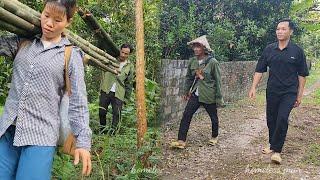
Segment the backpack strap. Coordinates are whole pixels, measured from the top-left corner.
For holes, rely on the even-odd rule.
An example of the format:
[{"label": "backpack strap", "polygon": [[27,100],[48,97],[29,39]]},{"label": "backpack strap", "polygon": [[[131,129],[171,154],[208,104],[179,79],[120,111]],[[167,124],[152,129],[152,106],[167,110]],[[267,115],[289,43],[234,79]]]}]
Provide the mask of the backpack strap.
[{"label": "backpack strap", "polygon": [[201,69],[204,70],[208,67],[209,61],[214,57],[210,56],[204,61],[204,65],[206,65]]},{"label": "backpack strap", "polygon": [[65,46],[64,59],[64,68],[65,84],[65,91],[69,97],[70,95],[71,97],[71,82],[69,76],[69,65],[72,49],[72,45],[67,45]]},{"label": "backpack strap", "polygon": [[32,41],[28,39],[25,39],[21,40],[18,44],[17,54],[19,51],[19,50],[31,44],[32,42]]}]

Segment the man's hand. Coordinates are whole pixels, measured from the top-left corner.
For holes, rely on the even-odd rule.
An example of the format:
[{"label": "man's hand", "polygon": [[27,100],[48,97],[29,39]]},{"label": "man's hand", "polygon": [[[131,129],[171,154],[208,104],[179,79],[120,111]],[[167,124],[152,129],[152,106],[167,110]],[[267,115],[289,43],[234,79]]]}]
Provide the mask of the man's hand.
[{"label": "man's hand", "polygon": [[217,108],[222,108],[226,106],[224,101],[223,98],[217,98],[216,104],[217,106]]},{"label": "man's hand", "polygon": [[255,99],[256,97],[256,88],[262,77],[262,73],[255,72],[253,79],[253,82],[250,90],[249,91],[248,95],[250,99]]},{"label": "man's hand", "polygon": [[76,149],[75,150],[74,158],[75,156],[74,165],[77,165],[79,163],[80,159],[82,160],[82,164],[83,166],[82,171],[82,175],[86,175],[86,176],[90,175],[92,167],[91,160],[91,156],[89,151],[85,149],[81,148],[78,148]]},{"label": "man's hand", "polygon": [[250,99],[255,99],[256,97],[256,90],[253,86],[249,91],[248,95]]},{"label": "man's hand", "polygon": [[190,99],[191,95],[191,93],[189,93],[185,95],[184,94],[182,98],[186,101],[188,101]]},{"label": "man's hand", "polygon": [[300,103],[301,105],[302,97],[297,97],[296,101],[294,105],[294,108],[299,107]]},{"label": "man's hand", "polygon": [[306,82],[306,78],[301,76],[298,76],[299,84],[298,90],[297,97],[295,104],[294,103],[294,108],[298,107],[301,103],[301,102],[303,95],[304,87]]},{"label": "man's hand", "polygon": [[196,72],[196,78],[200,79],[201,80],[205,79],[204,78],[203,74],[203,70],[201,69],[197,69]]}]

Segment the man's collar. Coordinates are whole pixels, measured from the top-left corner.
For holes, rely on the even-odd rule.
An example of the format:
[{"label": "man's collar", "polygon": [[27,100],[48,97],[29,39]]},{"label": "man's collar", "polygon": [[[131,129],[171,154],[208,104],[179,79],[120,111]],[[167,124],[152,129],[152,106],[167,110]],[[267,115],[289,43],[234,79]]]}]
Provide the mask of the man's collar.
[{"label": "man's collar", "polygon": [[119,57],[118,59],[117,57],[118,62],[121,63],[129,64],[130,62],[128,59],[124,61],[120,61]]},{"label": "man's collar", "polygon": [[[292,43],[290,39],[287,45],[287,46],[282,50],[290,48],[292,45]],[[276,42],[274,45],[273,49],[279,49],[279,42]]]}]

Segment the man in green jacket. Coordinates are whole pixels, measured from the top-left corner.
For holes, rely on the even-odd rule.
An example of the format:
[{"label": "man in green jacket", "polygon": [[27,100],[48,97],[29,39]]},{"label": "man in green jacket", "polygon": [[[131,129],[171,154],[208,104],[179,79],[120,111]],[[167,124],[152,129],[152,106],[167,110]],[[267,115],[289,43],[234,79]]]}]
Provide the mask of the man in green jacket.
[{"label": "man in green jacket", "polygon": [[212,134],[208,144],[213,145],[217,144],[218,129],[219,127],[218,122],[217,109],[217,105],[223,105],[223,100],[221,92],[221,83],[220,70],[218,61],[209,54],[212,51],[205,36],[202,36],[188,43],[192,48],[194,52],[195,57],[191,58],[189,61],[185,85],[185,92],[184,99],[188,100],[180,125],[178,136],[178,141],[171,142],[171,147],[184,149],[186,145],[186,138],[187,134],[193,114],[195,113],[200,106],[203,106],[209,115],[211,119],[212,127]]},{"label": "man in green jacket", "polygon": [[116,75],[109,72],[105,72],[102,74],[102,78],[100,86],[99,111],[99,116],[101,128],[101,133],[105,133],[106,123],[106,118],[108,107],[111,103],[112,109],[112,125],[110,133],[114,134],[118,126],[119,120],[121,116],[121,112],[123,104],[125,104],[129,101],[133,87],[134,69],[134,65],[127,60],[129,56],[132,51],[132,47],[128,44],[123,44],[120,49],[120,56],[117,58],[120,63],[120,74]]}]

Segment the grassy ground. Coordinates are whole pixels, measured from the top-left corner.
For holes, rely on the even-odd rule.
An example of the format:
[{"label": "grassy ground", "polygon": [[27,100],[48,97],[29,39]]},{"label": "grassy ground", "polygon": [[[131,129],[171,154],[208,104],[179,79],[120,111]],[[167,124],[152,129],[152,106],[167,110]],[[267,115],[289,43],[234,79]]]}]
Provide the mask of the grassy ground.
[{"label": "grassy ground", "polygon": [[306,88],[307,87],[309,87],[317,81],[319,81],[320,79],[320,61],[317,61],[312,67],[310,71],[310,74],[307,78]]},{"label": "grassy ground", "polygon": [[[90,126],[93,132],[92,146],[91,150],[93,167],[91,175],[88,177],[81,177],[81,166],[74,167],[72,163],[72,159],[69,157],[60,153],[55,156],[54,164],[53,179],[88,179],[92,180],[117,179],[157,179],[158,171],[157,167],[160,151],[157,141],[158,141],[158,128],[149,126],[144,145],[139,151],[136,146],[137,141],[136,137],[137,133],[135,126],[135,120],[134,116],[130,117],[129,114],[134,115],[134,111],[130,113],[125,111],[131,111],[129,107],[123,112],[125,116],[120,123],[121,128],[119,132],[112,136],[107,134],[99,134],[98,106],[90,103],[90,115],[91,119]],[[140,160],[143,156],[146,160],[143,165]],[[109,115],[107,119],[112,119]]]},{"label": "grassy ground", "polygon": [[[303,159],[303,163],[307,165],[309,165],[320,166],[320,143],[319,139],[309,144]],[[320,102],[320,87],[319,87],[311,94],[312,95],[305,98],[304,103],[308,106],[318,109],[318,113],[319,112]],[[307,86],[309,86],[313,83],[320,80],[320,70],[319,72],[320,63],[315,64],[315,69],[310,72],[310,75],[307,80]],[[313,133],[316,137],[320,137],[320,123],[319,123],[315,125]],[[312,117],[316,116],[313,113]]]},{"label": "grassy ground", "polygon": [[0,114],[2,114],[3,110],[3,106],[0,106]]}]

